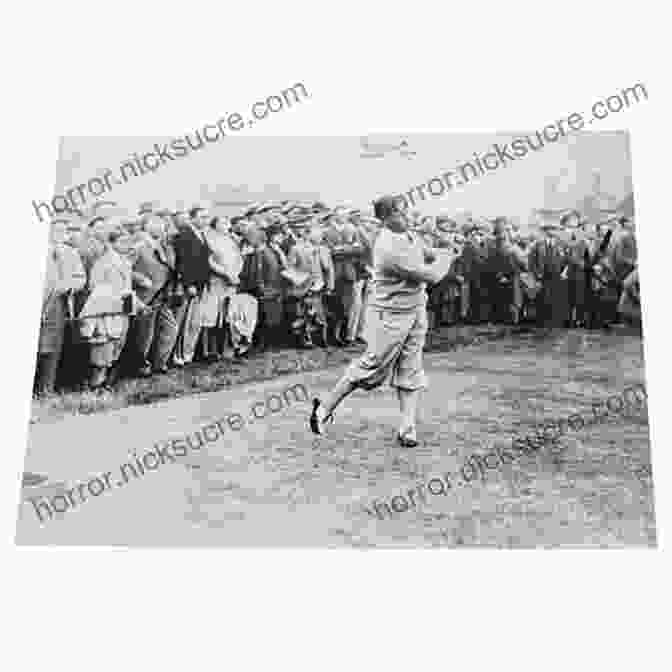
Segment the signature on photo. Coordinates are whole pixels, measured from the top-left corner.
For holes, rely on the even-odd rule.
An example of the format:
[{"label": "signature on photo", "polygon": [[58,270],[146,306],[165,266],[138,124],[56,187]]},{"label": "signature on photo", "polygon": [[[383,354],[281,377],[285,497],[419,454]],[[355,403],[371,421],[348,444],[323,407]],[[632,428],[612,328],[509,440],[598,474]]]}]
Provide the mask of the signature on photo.
[{"label": "signature on photo", "polygon": [[389,153],[399,152],[399,155],[407,159],[413,158],[417,153],[409,149],[408,143],[405,139],[398,144],[371,143],[366,136],[360,139],[361,152],[359,157],[364,158],[382,158]]}]

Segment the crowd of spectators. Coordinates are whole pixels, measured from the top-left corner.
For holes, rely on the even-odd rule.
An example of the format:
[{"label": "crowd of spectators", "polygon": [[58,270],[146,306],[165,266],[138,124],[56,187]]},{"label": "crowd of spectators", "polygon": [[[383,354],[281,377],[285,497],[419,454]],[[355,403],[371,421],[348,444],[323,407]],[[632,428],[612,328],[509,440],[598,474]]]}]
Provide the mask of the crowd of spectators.
[{"label": "crowd of spectators", "polygon": [[[240,358],[268,347],[343,347],[365,342],[366,301],[370,289],[372,252],[380,222],[368,213],[351,207],[286,201],[251,205],[234,217],[224,215],[218,205],[196,205],[185,211],[171,211],[145,203],[136,214],[121,210],[116,204],[102,203],[85,213],[54,218],[51,224],[34,393],[42,397],[58,390],[111,388],[121,376],[158,376],[193,362]],[[464,213],[459,217],[427,216],[411,211],[412,230],[428,247],[447,248],[454,257],[451,273],[429,290],[430,326],[489,323],[534,324],[542,327],[605,328],[623,318],[639,319],[639,289],[633,219],[614,212],[596,221],[587,221],[580,212],[571,210],[541,219],[538,226],[525,231],[505,216],[489,220]]]}]

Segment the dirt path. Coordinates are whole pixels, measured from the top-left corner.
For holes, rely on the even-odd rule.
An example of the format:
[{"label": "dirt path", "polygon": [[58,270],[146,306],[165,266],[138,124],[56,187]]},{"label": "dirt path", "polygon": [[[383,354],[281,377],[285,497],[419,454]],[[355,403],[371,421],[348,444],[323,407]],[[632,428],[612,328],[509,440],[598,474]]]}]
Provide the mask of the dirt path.
[{"label": "dirt path", "polygon": [[310,396],[321,394],[335,382],[341,370],[313,371],[243,387],[31,427],[26,468],[75,485],[108,470],[116,476],[133,449],[139,457],[159,441],[187,436],[208,425],[236,411],[247,421],[243,430],[220,431],[220,437],[187,457],[110,490],[40,524],[32,504],[23,502],[16,540],[22,544],[362,546],[453,546],[486,545],[505,547],[655,545],[652,482],[633,473],[650,462],[647,412],[610,417],[605,423],[565,435],[556,446],[487,474],[487,482],[466,484],[444,496],[429,496],[414,509],[380,520],[365,510],[447,471],[455,473],[470,453],[505,441],[515,431],[523,433],[542,419],[566,417],[575,412],[590,414],[591,404],[644,379],[641,339],[631,335],[565,332],[543,339],[517,337],[425,357],[431,384],[423,402],[420,448],[410,452],[395,447],[396,399],[389,388],[355,395],[340,409],[327,437],[316,440],[306,432],[307,401],[289,400],[262,419],[251,418],[252,405],[277,394],[281,399],[292,384],[303,383]]}]

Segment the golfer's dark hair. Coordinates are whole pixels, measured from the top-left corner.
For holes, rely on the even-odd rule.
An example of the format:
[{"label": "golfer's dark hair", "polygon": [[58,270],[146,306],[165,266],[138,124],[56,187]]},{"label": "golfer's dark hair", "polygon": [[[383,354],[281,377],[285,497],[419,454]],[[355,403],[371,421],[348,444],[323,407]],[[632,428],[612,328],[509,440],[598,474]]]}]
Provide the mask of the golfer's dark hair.
[{"label": "golfer's dark hair", "polygon": [[384,196],[374,202],[374,214],[377,219],[384,221],[393,213],[397,205],[398,199],[392,196]]}]

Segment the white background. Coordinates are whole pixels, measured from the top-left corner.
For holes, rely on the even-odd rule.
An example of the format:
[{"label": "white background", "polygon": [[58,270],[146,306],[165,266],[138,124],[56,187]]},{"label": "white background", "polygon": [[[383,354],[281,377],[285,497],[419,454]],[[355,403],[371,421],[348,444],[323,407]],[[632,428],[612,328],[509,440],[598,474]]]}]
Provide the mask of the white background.
[{"label": "white background", "polygon": [[23,467],[47,231],[35,219],[30,201],[52,194],[58,135],[173,135],[189,131],[295,83],[304,81],[312,99],[245,132],[263,135],[360,135],[377,132],[535,129],[639,81],[646,85],[650,100],[609,118],[604,128],[630,128],[645,311],[645,347],[659,544],[665,548],[670,508],[669,412],[666,408],[669,354],[669,169],[669,25],[665,3],[562,2],[430,3],[291,3],[115,2],[13,3],[3,18],[3,155],[2,355],[3,463],[0,508],[4,544],[2,607],[7,616],[0,649],[3,669],[260,669],[410,669],[415,666],[442,668],[554,669],[663,668],[668,659],[669,561],[663,571],[664,551],[368,552],[167,550],[13,549],[20,476]]}]

